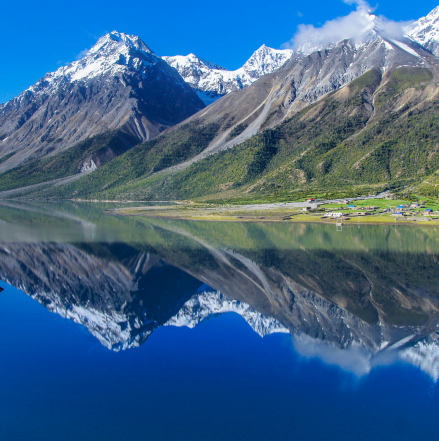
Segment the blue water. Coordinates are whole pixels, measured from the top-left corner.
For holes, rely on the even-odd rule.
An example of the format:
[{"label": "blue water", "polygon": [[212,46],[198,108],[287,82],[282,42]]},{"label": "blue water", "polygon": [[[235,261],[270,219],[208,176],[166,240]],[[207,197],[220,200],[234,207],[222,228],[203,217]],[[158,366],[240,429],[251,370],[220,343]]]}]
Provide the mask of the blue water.
[{"label": "blue water", "polygon": [[295,352],[291,337],[280,333],[260,338],[240,316],[230,313],[202,323],[193,329],[166,327],[157,329],[142,347],[117,353],[107,350],[82,326],[53,314],[23,293],[1,282],[4,289],[0,298],[0,441],[136,440],[404,440],[438,439],[439,392],[434,382],[417,368],[401,363],[376,368],[367,376],[360,378],[337,367],[326,365],[318,359],[305,359]]}]

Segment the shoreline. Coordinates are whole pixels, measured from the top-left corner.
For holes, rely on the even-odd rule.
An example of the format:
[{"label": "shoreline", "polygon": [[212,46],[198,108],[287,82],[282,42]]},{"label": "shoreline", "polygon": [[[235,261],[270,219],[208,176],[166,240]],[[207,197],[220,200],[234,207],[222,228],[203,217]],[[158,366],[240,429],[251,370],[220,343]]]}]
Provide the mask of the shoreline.
[{"label": "shoreline", "polygon": [[166,213],[160,213],[161,209],[156,212],[150,207],[144,211],[139,207],[135,210],[125,209],[114,209],[105,211],[106,214],[118,216],[123,216],[142,217],[160,219],[179,220],[205,222],[233,222],[256,223],[315,223],[346,227],[346,226],[389,225],[400,225],[420,227],[439,227],[439,219],[431,220],[402,220],[395,219],[389,216],[384,216],[384,219],[373,219],[373,216],[362,216],[343,219],[341,226],[335,219],[329,218],[326,220],[316,216],[315,217],[297,214],[290,218],[285,219],[281,216],[272,216],[250,215],[245,216],[231,215],[220,215],[211,213],[207,214],[195,213],[192,215],[176,213]]}]

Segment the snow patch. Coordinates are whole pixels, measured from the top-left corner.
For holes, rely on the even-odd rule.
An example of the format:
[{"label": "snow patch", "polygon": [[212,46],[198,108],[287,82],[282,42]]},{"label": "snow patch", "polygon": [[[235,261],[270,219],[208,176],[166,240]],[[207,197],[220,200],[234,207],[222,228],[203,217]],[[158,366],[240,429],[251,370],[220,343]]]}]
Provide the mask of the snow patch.
[{"label": "snow patch", "polygon": [[230,300],[218,291],[205,291],[193,297],[185,303],[178,313],[166,322],[164,326],[188,327],[193,328],[201,322],[206,319],[230,312],[234,312],[242,316],[252,328],[256,332],[262,337],[269,334],[276,333],[289,333],[289,330],[282,325],[276,320],[270,317],[266,317],[255,310],[248,304],[234,300]]}]

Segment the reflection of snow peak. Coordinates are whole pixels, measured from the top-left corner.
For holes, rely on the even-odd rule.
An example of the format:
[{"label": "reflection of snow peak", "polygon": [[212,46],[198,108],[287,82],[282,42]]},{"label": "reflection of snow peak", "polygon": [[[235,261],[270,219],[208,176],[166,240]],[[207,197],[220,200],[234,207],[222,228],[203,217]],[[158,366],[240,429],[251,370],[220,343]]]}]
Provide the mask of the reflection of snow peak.
[{"label": "reflection of snow peak", "polygon": [[[61,317],[70,319],[77,323],[84,325],[93,336],[97,338],[102,345],[114,351],[118,351],[140,346],[148,337],[157,326],[154,322],[143,317],[137,317],[125,314],[121,311],[102,312],[98,310],[77,305],[64,305],[56,295],[51,297],[52,303],[48,303],[47,307],[50,311],[59,314]],[[147,327],[142,331],[139,329]]]},{"label": "reflection of snow peak", "polygon": [[435,341],[421,341],[414,345],[414,346],[402,351],[400,354],[401,359],[413,365],[418,367],[425,372],[436,382],[439,378],[439,343],[436,339]]},{"label": "reflection of snow peak", "polygon": [[245,303],[234,300],[230,300],[218,291],[214,292],[208,291],[193,297],[183,305],[179,312],[166,323],[165,326],[176,326],[178,327],[185,326],[193,328],[202,321],[228,312],[234,312],[242,316],[252,328],[256,332],[262,337],[268,334],[277,333],[289,333],[289,330],[283,326],[276,320],[272,318],[264,316]]}]

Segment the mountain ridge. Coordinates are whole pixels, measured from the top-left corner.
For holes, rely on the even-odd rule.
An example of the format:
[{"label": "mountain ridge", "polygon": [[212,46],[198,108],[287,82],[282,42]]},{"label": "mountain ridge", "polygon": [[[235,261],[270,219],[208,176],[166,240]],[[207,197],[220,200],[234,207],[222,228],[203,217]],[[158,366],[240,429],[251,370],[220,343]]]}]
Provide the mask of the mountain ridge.
[{"label": "mountain ridge", "polygon": [[293,55],[293,51],[289,49],[279,50],[273,49],[268,47],[264,44],[252,54],[252,55],[239,69],[232,71],[226,69],[214,63],[202,59],[193,54],[185,56],[166,56],[162,57],[168,64],[177,69],[180,74],[187,83],[196,90],[201,99],[208,105],[225,95],[231,92],[247,87],[262,76],[273,72],[283,66]]},{"label": "mountain ridge", "polygon": [[[247,87],[230,93],[167,130],[157,138],[157,142],[141,144],[86,177],[55,191],[38,192],[40,197],[89,197],[149,199],[208,197],[218,198],[221,193],[244,196],[250,192],[257,196],[256,188],[265,193],[302,191],[370,185],[385,188],[404,185],[404,179],[417,184],[436,170],[434,147],[427,144],[415,161],[396,164],[397,153],[387,147],[376,146],[366,135],[381,127],[389,118],[414,120],[413,111],[426,121],[434,117],[439,60],[431,51],[420,44],[422,35],[428,35],[430,44],[435,38],[430,29],[436,26],[436,9],[426,17],[414,23],[400,35],[389,27],[385,20],[364,11],[358,12],[365,25],[356,37],[326,43],[326,48],[308,53],[316,48],[296,50],[280,68],[262,76]],[[265,52],[272,54],[272,49],[263,46],[254,64],[258,76]],[[224,73],[224,69],[191,56],[191,62]],[[384,149],[396,162],[391,166],[381,157],[375,156]],[[399,128],[406,134],[402,139],[414,138],[423,124],[417,123],[419,127],[408,135],[407,128]],[[232,161],[220,174],[214,171],[225,158]],[[321,150],[319,154],[304,153],[300,146],[305,137],[308,150]],[[14,177],[4,190],[19,187],[21,179]],[[204,175],[204,189],[199,188],[200,173],[209,173],[206,167],[211,167],[209,177]],[[0,163],[0,171],[6,169],[14,157]],[[369,150],[355,142],[367,138]],[[381,141],[396,145],[399,141],[380,137]],[[284,130],[293,127],[293,131],[294,135],[285,136]],[[337,121],[331,112],[336,112],[345,120]],[[274,159],[282,149],[283,162]],[[191,78],[193,71],[190,65],[186,79]],[[371,166],[379,169],[372,178]],[[358,172],[364,164],[368,173]],[[390,126],[386,126],[389,136],[393,136]],[[370,158],[380,163],[372,166]],[[400,146],[405,152],[412,147]],[[327,109],[319,117],[319,109]],[[348,144],[355,148],[346,150]],[[308,127],[314,127],[312,134]]]}]

